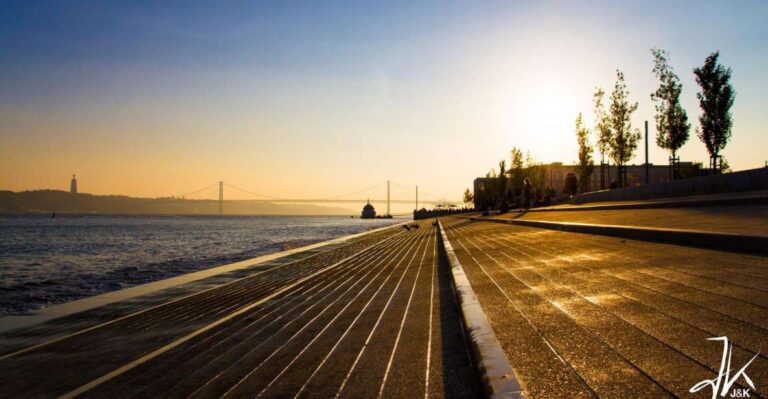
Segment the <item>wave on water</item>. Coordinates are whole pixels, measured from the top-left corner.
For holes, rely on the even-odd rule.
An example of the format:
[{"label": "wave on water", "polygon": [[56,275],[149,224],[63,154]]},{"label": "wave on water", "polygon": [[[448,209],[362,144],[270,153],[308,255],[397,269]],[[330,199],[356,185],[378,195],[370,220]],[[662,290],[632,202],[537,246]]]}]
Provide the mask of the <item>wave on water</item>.
[{"label": "wave on water", "polygon": [[168,217],[156,216],[62,216],[54,219],[33,215],[0,216],[0,315],[22,314],[48,306],[172,277],[283,250],[291,249],[392,224],[392,220],[364,220],[340,217],[221,217],[187,216]]}]

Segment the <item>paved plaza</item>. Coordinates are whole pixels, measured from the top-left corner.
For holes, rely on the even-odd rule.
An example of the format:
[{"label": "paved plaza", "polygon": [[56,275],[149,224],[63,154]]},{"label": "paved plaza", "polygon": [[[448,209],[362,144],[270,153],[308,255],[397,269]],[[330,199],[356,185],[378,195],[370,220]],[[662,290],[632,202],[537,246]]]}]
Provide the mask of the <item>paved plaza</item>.
[{"label": "paved plaza", "polygon": [[[452,218],[443,221],[448,237],[527,396],[543,398],[568,398],[587,397],[630,398],[691,397],[690,388],[700,381],[717,377],[721,361],[723,343],[707,339],[726,335],[733,344],[732,365],[739,368],[760,352],[746,371],[760,394],[768,392],[768,283],[768,261],[765,257],[575,233]],[[708,387],[696,397],[711,397]],[[735,387],[748,388],[742,378]]]},{"label": "paved plaza", "polygon": [[[265,263],[176,289],[173,295],[156,295],[70,315],[35,326],[3,333],[0,337],[0,397],[225,397],[474,398],[490,392],[488,363],[481,348],[497,348],[514,387],[530,398],[617,398],[712,397],[709,385],[693,395],[691,388],[702,381],[716,379],[723,363],[723,343],[714,337],[728,338],[733,382],[727,389],[750,389],[750,397],[766,397],[768,385],[768,258],[763,254],[640,240],[485,221],[475,215],[440,218],[443,231],[432,220],[417,222],[418,228],[392,227]],[[510,213],[495,218],[670,228],[762,236],[766,233],[766,206],[733,206],[659,209],[635,209]],[[487,321],[483,334],[467,323],[466,287],[480,305],[470,319]],[[455,282],[458,269],[466,276],[459,296]],[[736,373],[744,365],[749,381]]]}]

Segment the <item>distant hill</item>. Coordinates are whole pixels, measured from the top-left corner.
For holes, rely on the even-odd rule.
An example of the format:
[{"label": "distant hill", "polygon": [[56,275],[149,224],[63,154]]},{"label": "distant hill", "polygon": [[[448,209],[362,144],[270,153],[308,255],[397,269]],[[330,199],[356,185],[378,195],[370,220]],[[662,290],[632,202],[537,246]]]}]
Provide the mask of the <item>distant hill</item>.
[{"label": "distant hill", "polygon": [[[115,195],[72,194],[66,191],[54,190],[40,190],[16,192],[0,190],[0,212],[9,213],[32,213],[36,212],[126,214],[218,214],[218,200],[191,200],[175,198],[138,198]],[[224,213],[228,215],[351,215],[356,213],[346,208],[299,204],[282,204],[248,201],[224,201]]]}]

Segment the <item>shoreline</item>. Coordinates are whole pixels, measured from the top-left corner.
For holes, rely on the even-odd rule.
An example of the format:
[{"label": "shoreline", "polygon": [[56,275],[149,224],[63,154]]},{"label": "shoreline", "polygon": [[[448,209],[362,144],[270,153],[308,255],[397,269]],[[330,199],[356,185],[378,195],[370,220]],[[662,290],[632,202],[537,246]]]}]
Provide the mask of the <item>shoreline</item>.
[{"label": "shoreline", "polygon": [[[0,316],[0,334],[18,329],[31,327],[55,319],[86,311],[151,294],[161,294],[161,291],[180,287],[187,284],[198,282],[214,277],[224,277],[225,274],[265,265],[270,262],[282,260],[293,255],[300,255],[310,251],[338,244],[343,244],[347,241],[369,234],[395,227],[408,221],[397,223],[393,221],[392,225],[380,227],[303,246],[269,253],[245,260],[217,266],[147,283],[53,305],[32,311],[26,314]],[[264,268],[268,269],[281,265],[279,263]],[[224,284],[220,282],[214,285]]]},{"label": "shoreline", "polygon": [[[282,214],[266,213],[262,214],[254,213],[232,214],[226,214],[220,215],[216,213],[137,213],[127,212],[123,213],[117,212],[63,212],[56,211],[56,217],[63,216],[102,216],[106,217],[113,216],[169,217],[321,217],[362,219],[358,215],[353,213],[345,214]],[[52,211],[29,211],[19,212],[4,210],[0,210],[0,217],[5,216],[33,216],[50,217]],[[401,215],[406,217],[409,215]]]}]

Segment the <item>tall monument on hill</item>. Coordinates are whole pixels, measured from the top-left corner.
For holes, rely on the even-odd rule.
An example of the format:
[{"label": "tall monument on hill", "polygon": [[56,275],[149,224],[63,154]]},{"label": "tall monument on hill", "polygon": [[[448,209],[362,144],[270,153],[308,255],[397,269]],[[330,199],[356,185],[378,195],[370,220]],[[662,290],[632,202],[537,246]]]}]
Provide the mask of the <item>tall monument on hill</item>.
[{"label": "tall monument on hill", "polygon": [[73,194],[77,194],[77,181],[75,175],[73,173],[70,185],[70,193]]}]

